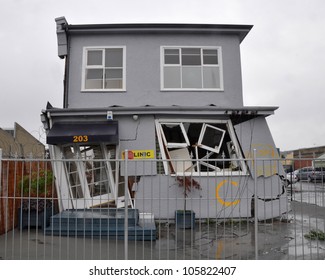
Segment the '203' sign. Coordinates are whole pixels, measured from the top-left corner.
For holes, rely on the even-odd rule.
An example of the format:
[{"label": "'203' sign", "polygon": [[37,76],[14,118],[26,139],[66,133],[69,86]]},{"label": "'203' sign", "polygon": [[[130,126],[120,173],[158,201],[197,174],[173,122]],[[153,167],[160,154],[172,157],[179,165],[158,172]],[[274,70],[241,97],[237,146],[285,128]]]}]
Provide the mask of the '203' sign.
[{"label": "'203' sign", "polygon": [[89,141],[88,135],[74,135],[73,138],[73,143],[84,143]]}]

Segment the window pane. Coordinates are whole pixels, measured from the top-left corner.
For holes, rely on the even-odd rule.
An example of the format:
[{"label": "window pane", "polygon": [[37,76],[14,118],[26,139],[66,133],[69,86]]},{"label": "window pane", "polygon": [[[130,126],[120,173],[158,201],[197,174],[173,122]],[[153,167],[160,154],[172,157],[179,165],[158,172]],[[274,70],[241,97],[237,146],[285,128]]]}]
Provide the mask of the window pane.
[{"label": "window pane", "polygon": [[216,50],[203,50],[203,64],[218,64],[218,51]]},{"label": "window pane", "polygon": [[184,48],[186,49],[182,49],[182,65],[201,65],[201,58],[200,49],[196,48]]},{"label": "window pane", "polygon": [[206,88],[220,88],[220,78],[219,67],[203,67],[203,87]]},{"label": "window pane", "polygon": [[166,49],[165,52],[165,64],[179,64],[179,50],[177,49]]},{"label": "window pane", "polygon": [[167,144],[170,143],[186,144],[186,140],[183,133],[182,129],[181,124],[162,124],[162,127]]},{"label": "window pane", "polygon": [[104,87],[102,86],[103,80],[103,70],[101,69],[87,69],[86,72],[85,89],[101,89]]},{"label": "window pane", "polygon": [[164,88],[180,88],[181,86],[180,67],[164,67]]},{"label": "window pane", "polygon": [[182,55],[200,55],[200,48],[182,48]]},{"label": "window pane", "polygon": [[102,51],[100,50],[88,50],[87,55],[87,65],[102,65]]},{"label": "window pane", "polygon": [[118,79],[114,80],[105,80],[105,89],[122,89],[123,87],[123,81]]},{"label": "window pane", "polygon": [[123,49],[117,49],[111,48],[113,49],[105,49],[105,66],[108,67],[122,67],[123,65]]},{"label": "window pane", "polygon": [[103,70],[101,69],[87,69],[86,79],[102,79],[103,77]]},{"label": "window pane", "polygon": [[201,69],[201,67],[183,67],[182,70],[182,88],[202,88]]},{"label": "window pane", "polygon": [[165,55],[179,55],[179,49],[165,49]]},{"label": "window pane", "polygon": [[105,89],[119,89],[123,88],[123,80],[122,78],[123,74],[122,69],[109,69],[111,70],[106,70],[105,75]]},{"label": "window pane", "polygon": [[105,74],[105,79],[113,79],[118,78],[122,79],[123,74],[122,69],[106,69]]}]

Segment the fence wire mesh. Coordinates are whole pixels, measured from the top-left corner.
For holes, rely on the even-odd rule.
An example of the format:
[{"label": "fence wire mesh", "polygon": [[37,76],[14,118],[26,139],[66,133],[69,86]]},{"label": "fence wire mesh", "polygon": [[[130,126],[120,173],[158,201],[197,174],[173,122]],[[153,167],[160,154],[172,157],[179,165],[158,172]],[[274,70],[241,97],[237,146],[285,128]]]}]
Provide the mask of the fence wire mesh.
[{"label": "fence wire mesh", "polygon": [[[208,170],[203,175],[191,172],[176,175],[163,173],[164,162],[160,160],[92,160],[91,165],[83,159],[54,161],[50,160],[2,159],[0,166],[0,259],[10,260],[27,259],[137,259],[233,259],[237,260],[256,259],[325,259],[325,189],[323,177],[316,181],[309,177],[296,181],[292,174],[274,174],[270,176],[258,176],[258,167],[249,169],[245,174]],[[276,159],[254,159],[245,159],[247,165],[253,166],[258,163],[264,171],[273,166],[282,166],[281,161]],[[185,220],[185,210],[194,210],[189,217],[189,224]],[[65,187],[59,175],[67,178]],[[299,159],[293,159],[295,166],[301,164]],[[83,165],[84,175],[77,175]],[[187,165],[186,161],[179,160],[178,164]],[[110,167],[113,177],[107,176]],[[58,172],[58,164],[61,164],[62,172]],[[108,169],[107,161],[112,161]]]}]

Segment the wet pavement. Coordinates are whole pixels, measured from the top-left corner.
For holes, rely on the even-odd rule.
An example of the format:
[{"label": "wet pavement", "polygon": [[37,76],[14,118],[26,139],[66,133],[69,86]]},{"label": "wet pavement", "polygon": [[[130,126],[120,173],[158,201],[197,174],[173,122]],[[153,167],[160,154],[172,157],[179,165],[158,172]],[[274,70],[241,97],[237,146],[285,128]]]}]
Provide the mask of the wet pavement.
[{"label": "wet pavement", "polygon": [[[194,230],[175,229],[175,224],[164,221],[156,224],[158,240],[154,241],[128,241],[127,246],[123,240],[109,240],[105,238],[50,236],[44,235],[41,229],[36,228],[12,231],[0,236],[0,259],[78,259],[125,259],[124,252],[128,251],[128,259],[226,259],[243,260],[256,258],[255,251],[255,228],[252,218],[239,221],[225,220],[224,221],[204,220],[197,222]],[[325,232],[325,213],[324,200],[325,186],[299,182],[294,187],[294,192],[287,197],[292,211],[280,218],[258,222],[258,254],[257,258],[267,260],[298,259],[325,259],[325,241],[311,240],[304,236],[314,229]]]}]

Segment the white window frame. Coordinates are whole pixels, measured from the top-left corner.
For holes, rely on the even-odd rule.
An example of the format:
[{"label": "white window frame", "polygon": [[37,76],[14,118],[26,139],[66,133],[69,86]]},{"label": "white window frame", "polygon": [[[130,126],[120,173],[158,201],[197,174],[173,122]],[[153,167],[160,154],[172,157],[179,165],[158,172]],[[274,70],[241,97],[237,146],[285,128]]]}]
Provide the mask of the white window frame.
[{"label": "white window frame", "polygon": [[[247,167],[236,136],[231,120],[219,120],[185,119],[156,119],[155,121],[157,136],[164,167],[165,175],[178,176],[182,176],[186,175],[193,176],[236,176],[236,175],[240,176],[247,175],[248,173]],[[195,158],[182,158],[178,157],[174,158],[170,158],[170,154],[168,150],[168,144],[165,138],[161,125],[166,124],[177,124],[184,128],[183,123],[204,123],[203,128],[200,133],[199,138],[202,139],[204,135],[206,126],[212,127],[208,124],[212,124],[213,129],[213,124],[226,124],[229,135],[233,144],[237,156],[236,161],[239,166],[240,164],[241,170],[237,171],[231,170],[221,169],[208,163],[203,162],[204,159],[209,159],[210,155],[220,150],[221,149],[211,149],[208,153],[210,147],[204,146],[203,148],[207,150],[207,155],[199,160],[200,161],[191,166],[188,165],[190,161],[195,161]],[[182,167],[177,169],[182,171],[172,173],[168,165],[169,161],[174,167]],[[209,171],[205,172],[200,170],[200,164],[205,165],[210,168],[214,169],[214,171]],[[187,145],[185,147],[183,142],[178,148],[183,149],[189,147],[189,140]],[[224,138],[224,134],[220,143],[221,144]],[[198,167],[196,172],[193,167]],[[188,138],[185,131],[186,139]],[[177,148],[173,146],[169,148]],[[177,160],[174,164],[173,160]]]},{"label": "white window frame", "polygon": [[[167,148],[182,148],[186,147],[190,145],[185,129],[183,125],[183,123],[171,122],[173,123],[167,122],[161,122],[160,124],[160,129],[162,133],[161,132],[162,139]],[[161,125],[177,125],[179,126],[183,136],[185,140],[185,142],[183,143],[178,143],[168,142],[166,138],[165,137],[162,126]]]},{"label": "white window frame", "polygon": [[[161,91],[224,91],[223,72],[222,54],[222,50],[221,46],[160,46],[160,66],[161,72],[160,70],[161,75],[160,79],[161,83],[160,82]],[[182,65],[182,58],[181,49],[187,48],[196,48],[200,49],[201,61],[201,66],[200,64],[201,72],[202,84],[202,88],[183,88],[182,85],[182,78],[180,82],[181,83],[181,87],[177,88],[164,88],[164,70],[165,66],[172,67],[180,67],[180,78],[182,75],[182,69],[186,67]],[[220,86],[219,88],[203,88],[203,69],[206,67],[214,67],[214,64],[203,64],[203,50],[217,50],[218,56],[218,62],[217,67],[219,68]],[[165,64],[165,60],[164,51],[166,49],[179,49],[179,64]]]},{"label": "white window frame", "polygon": [[[82,73],[82,78],[81,91],[84,92],[121,92],[126,91],[126,46],[88,46],[83,48],[83,52]],[[91,66],[87,66],[87,55],[88,51],[103,51],[104,54],[102,59],[102,63],[101,67],[105,68],[104,61],[105,63],[105,49],[122,49],[123,53],[122,57],[123,61],[122,66],[122,88],[118,88],[88,89],[85,88],[86,76],[86,70],[89,69],[100,69],[99,65]],[[118,69],[120,68],[119,66]]]},{"label": "white window frame", "polygon": [[[215,127],[206,123],[204,123],[201,133],[198,140],[198,145],[207,150],[212,152],[219,153],[226,131],[222,129]],[[219,146],[212,148],[214,147],[210,147],[203,144],[202,142],[204,138],[204,134],[205,134],[207,128],[213,129],[218,131],[222,133],[222,135],[220,141]]]}]

